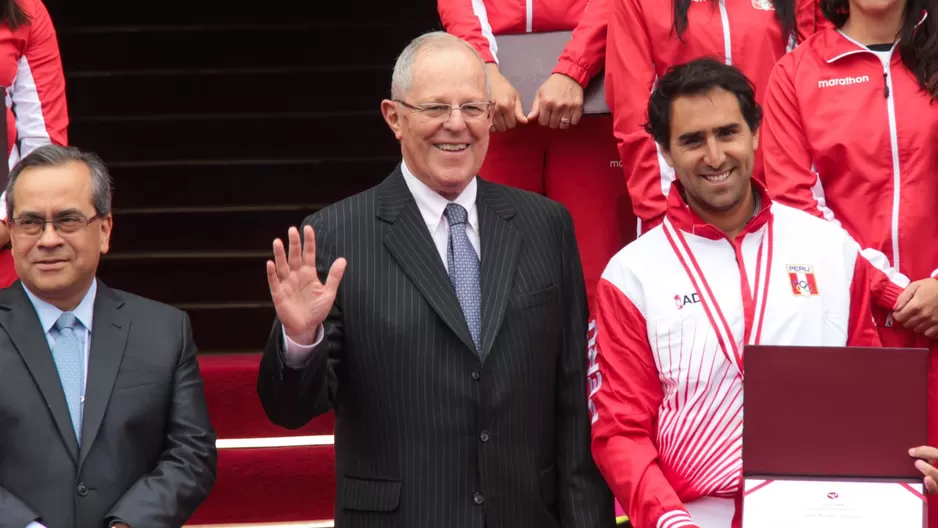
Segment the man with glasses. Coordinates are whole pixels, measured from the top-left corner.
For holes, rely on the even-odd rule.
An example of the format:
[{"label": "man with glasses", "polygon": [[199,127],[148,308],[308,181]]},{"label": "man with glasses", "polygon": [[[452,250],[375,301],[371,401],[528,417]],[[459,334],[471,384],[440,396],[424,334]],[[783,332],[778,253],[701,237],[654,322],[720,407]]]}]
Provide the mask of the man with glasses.
[{"label": "man with glasses", "polygon": [[446,33],[431,33],[415,39],[398,58],[392,77],[392,99],[381,102],[383,116],[401,145],[403,160],[380,185],[309,216],[300,231],[290,227],[288,249],[277,239],[266,271],[277,318],[261,363],[257,390],[271,421],[294,429],[332,409],[336,416],[336,527],[481,528],[594,528],[614,526],[612,496],[590,457],[586,378],[586,303],[583,278],[570,215],[562,206],[539,195],[487,182],[475,176],[486,155],[493,113],[486,71],[478,53],[464,41]]},{"label": "man with glasses", "polygon": [[215,434],[210,424],[188,316],[175,308],[109,288],[95,277],[101,254],[108,252],[112,226],[110,177],[100,158],[76,149],[49,145],[34,150],[13,168],[6,191],[7,219],[11,229],[13,259],[20,281],[0,292],[0,527],[52,528],[182,526],[213,487],[216,469]]}]

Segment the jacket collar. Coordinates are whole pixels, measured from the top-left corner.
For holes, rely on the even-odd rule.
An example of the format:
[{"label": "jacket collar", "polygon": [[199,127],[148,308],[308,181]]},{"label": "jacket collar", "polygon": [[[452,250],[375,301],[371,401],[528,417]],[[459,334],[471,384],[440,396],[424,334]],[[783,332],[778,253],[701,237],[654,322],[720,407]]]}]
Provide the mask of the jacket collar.
[{"label": "jacket collar", "polygon": [[[818,36],[819,40],[819,50],[823,59],[828,63],[832,63],[842,58],[858,53],[872,53],[869,49],[844,34],[839,30],[829,29],[824,31]],[[924,22],[928,15],[927,11],[923,9],[920,21],[916,25],[917,28]],[[899,55],[894,53],[892,57],[893,60],[900,60]]]},{"label": "jacket collar", "polygon": [[[728,239],[727,235],[717,227],[707,223],[692,211],[683,198],[684,190],[679,181],[675,180],[672,184],[669,194],[667,216],[675,228],[695,235],[713,240]],[[743,236],[757,231],[768,222],[772,215],[771,210],[772,201],[764,185],[752,178],[751,183],[752,189],[758,202],[756,212],[738,236]]]}]

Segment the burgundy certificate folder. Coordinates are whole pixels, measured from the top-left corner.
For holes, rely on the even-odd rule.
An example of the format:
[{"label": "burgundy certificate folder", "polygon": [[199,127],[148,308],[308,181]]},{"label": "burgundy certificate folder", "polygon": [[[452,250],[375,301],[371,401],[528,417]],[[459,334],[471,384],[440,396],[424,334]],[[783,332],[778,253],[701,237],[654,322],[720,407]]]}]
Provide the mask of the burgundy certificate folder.
[{"label": "burgundy certificate folder", "polygon": [[926,443],[929,414],[927,395],[928,350],[921,349],[891,349],[820,347],[754,347],[744,349],[743,489],[742,528],[927,528],[924,482],[907,450]]},{"label": "burgundy certificate folder", "polygon": [[909,448],[927,444],[928,412],[928,350],[922,349],[747,346],[745,350],[743,453],[743,476],[771,478],[875,479],[921,481],[922,477],[908,453]]}]

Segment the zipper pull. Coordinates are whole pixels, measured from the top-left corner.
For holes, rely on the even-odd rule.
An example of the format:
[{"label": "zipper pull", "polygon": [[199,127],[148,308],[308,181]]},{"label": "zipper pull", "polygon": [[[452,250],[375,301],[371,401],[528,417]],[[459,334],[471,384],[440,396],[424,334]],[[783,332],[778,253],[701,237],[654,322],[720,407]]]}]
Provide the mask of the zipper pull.
[{"label": "zipper pull", "polygon": [[889,88],[887,82],[888,73],[884,73],[884,98],[888,99],[890,93]]}]

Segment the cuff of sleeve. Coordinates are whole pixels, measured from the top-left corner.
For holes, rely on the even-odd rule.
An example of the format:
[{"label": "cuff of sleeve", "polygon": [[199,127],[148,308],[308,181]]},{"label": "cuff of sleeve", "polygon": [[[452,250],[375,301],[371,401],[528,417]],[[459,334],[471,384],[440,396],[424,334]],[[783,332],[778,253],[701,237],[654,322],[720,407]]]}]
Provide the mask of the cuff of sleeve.
[{"label": "cuff of sleeve", "polygon": [[128,524],[125,522],[117,518],[111,518],[111,519],[108,526],[111,528],[118,524]]},{"label": "cuff of sleeve", "polygon": [[699,528],[693,521],[688,513],[682,510],[676,510],[665,513],[659,518],[656,527],[659,528]]},{"label": "cuff of sleeve", "polygon": [[893,282],[889,281],[882,291],[879,300],[883,308],[890,310],[895,308],[898,298],[904,290],[904,288],[897,285]]},{"label": "cuff of sleeve", "polygon": [[297,343],[288,336],[285,331],[282,331],[284,342],[284,359],[286,366],[295,369],[303,368],[311,357],[313,351],[322,341],[324,337],[324,328],[321,322],[317,329],[314,341],[311,345],[302,345]]},{"label": "cuff of sleeve", "polygon": [[938,279],[938,269],[935,269],[930,275],[931,278]]},{"label": "cuff of sleeve", "polygon": [[37,521],[34,521],[29,523],[26,527],[27,528],[46,528],[45,526]]},{"label": "cuff of sleeve", "polygon": [[587,68],[569,59],[561,58],[551,73],[562,74],[572,78],[585,89],[589,83],[592,76]]}]

